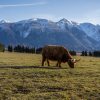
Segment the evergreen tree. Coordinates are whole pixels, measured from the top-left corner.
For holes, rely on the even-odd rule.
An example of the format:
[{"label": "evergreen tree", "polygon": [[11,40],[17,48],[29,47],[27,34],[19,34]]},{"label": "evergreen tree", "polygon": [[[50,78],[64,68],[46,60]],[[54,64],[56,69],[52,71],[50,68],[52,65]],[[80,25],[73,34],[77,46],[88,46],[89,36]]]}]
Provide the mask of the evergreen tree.
[{"label": "evergreen tree", "polygon": [[15,52],[28,53],[35,53],[35,48],[29,48],[28,46],[24,46],[18,45],[14,47],[14,52]]},{"label": "evergreen tree", "polygon": [[100,51],[94,51],[93,54],[93,56],[98,57],[100,57]]},{"label": "evergreen tree", "polygon": [[5,51],[5,49],[4,45],[0,43],[0,51],[3,52]]},{"label": "evergreen tree", "polygon": [[29,53],[29,47],[25,47],[25,52],[28,53]]},{"label": "evergreen tree", "polygon": [[74,51],[69,51],[71,55],[75,56],[76,55],[76,51],[72,50]]},{"label": "evergreen tree", "polygon": [[83,51],[82,50],[81,56],[85,56],[85,52]]},{"label": "evergreen tree", "polygon": [[25,47],[23,46],[21,46],[21,51],[20,52],[24,53],[25,51]]},{"label": "evergreen tree", "polygon": [[31,48],[30,51],[30,53],[35,53],[35,48]]},{"label": "evergreen tree", "polygon": [[41,47],[36,49],[36,53],[38,54],[42,52],[42,48]]},{"label": "evergreen tree", "polygon": [[11,52],[13,51],[13,49],[12,45],[9,45],[8,47],[8,51]]},{"label": "evergreen tree", "polygon": [[86,52],[85,50],[84,55],[87,56],[87,51]]},{"label": "evergreen tree", "polygon": [[89,52],[89,56],[93,56],[93,53],[91,52]]}]

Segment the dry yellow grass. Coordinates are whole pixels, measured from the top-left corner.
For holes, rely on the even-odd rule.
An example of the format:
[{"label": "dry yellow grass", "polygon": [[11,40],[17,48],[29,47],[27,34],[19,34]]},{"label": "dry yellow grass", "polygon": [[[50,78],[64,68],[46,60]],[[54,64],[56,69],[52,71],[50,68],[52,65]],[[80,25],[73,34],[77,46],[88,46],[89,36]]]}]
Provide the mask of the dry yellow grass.
[{"label": "dry yellow grass", "polygon": [[[45,62],[45,67],[41,67],[41,55],[34,54],[14,53],[9,53],[5,52],[7,53],[0,53],[0,100],[100,100],[100,58],[90,57],[85,57],[75,56],[75,58],[81,58],[81,62],[77,63],[74,69],[70,69],[67,64],[62,64],[62,68],[58,68],[55,66],[56,62],[50,62],[51,66],[48,67],[46,63]],[[21,68],[20,69],[16,69],[18,68],[13,66],[17,66]],[[12,68],[10,68],[7,66],[12,66]]]}]

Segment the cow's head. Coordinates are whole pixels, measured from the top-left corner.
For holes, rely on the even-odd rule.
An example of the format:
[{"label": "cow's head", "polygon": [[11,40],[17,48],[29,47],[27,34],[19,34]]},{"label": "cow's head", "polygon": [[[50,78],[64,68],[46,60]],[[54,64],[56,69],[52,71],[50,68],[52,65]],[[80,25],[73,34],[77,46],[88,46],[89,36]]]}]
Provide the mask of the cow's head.
[{"label": "cow's head", "polygon": [[80,60],[73,59],[69,59],[68,62],[68,66],[69,64],[70,68],[74,68],[74,67],[76,63],[77,62],[81,60],[79,59]]}]

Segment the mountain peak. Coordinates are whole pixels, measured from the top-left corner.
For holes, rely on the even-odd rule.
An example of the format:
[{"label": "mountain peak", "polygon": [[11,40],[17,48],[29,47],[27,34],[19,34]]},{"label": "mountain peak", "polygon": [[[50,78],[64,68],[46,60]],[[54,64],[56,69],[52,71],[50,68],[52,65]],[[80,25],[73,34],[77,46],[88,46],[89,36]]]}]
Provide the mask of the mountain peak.
[{"label": "mountain peak", "polygon": [[73,23],[72,22],[67,20],[67,19],[64,18],[62,19],[61,20],[57,22],[57,24],[61,29],[66,30],[66,24],[68,27],[69,28],[73,27]]},{"label": "mountain peak", "polygon": [[1,20],[0,23],[9,23],[9,21],[5,20]]},{"label": "mountain peak", "polygon": [[65,23],[69,23],[71,22],[66,19],[64,18],[59,21],[60,22]]}]

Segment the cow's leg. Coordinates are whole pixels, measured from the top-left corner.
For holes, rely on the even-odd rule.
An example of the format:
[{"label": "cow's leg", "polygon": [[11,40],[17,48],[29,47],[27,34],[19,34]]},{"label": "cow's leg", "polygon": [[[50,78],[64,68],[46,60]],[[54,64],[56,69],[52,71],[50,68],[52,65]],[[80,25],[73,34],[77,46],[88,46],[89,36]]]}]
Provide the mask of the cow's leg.
[{"label": "cow's leg", "polygon": [[58,68],[58,61],[56,65]]},{"label": "cow's leg", "polygon": [[42,66],[44,66],[44,63],[46,59],[45,57],[42,57]]},{"label": "cow's leg", "polygon": [[58,61],[59,68],[61,68],[61,61]]},{"label": "cow's leg", "polygon": [[47,58],[47,62],[48,66],[50,66],[49,61]]}]

